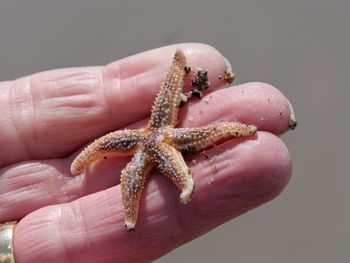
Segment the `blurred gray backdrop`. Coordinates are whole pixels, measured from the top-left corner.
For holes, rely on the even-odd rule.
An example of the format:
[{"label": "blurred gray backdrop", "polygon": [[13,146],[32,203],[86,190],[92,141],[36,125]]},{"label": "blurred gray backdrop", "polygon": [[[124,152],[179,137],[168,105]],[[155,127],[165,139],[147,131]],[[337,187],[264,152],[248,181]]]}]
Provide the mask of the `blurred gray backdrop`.
[{"label": "blurred gray backdrop", "polygon": [[295,0],[291,1],[271,0],[236,0],[194,1],[190,0],[156,1],[114,1],[70,0],[51,1],[43,0],[0,0],[0,80],[6,80],[53,68],[105,64],[117,59],[145,50],[177,42],[203,42],[214,46],[232,61],[238,83],[253,81],[269,82],[279,88],[291,101],[295,108],[299,126],[295,131],[284,136],[294,161],[294,170],[292,179],[286,190],[275,200],[225,225],[161,258],[157,262],[246,262],[253,263],[270,262],[347,262],[350,258],[350,220],[349,189],[350,185],[349,128],[350,25],[350,0]]}]

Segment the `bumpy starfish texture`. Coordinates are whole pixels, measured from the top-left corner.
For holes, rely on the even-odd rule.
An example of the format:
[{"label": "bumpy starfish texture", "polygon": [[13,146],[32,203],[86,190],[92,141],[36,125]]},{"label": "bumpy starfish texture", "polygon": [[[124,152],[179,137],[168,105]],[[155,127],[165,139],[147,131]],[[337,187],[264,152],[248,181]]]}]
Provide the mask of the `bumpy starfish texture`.
[{"label": "bumpy starfish texture", "polygon": [[82,151],[71,164],[71,174],[77,174],[81,172],[94,162],[113,155],[133,155],[132,159],[121,172],[121,187],[122,201],[125,217],[125,225],[129,231],[134,229],[137,219],[141,194],[143,188],[150,171],[153,167],[168,178],[181,190],[180,199],[181,203],[187,203],[190,199],[195,186],[192,174],[184,160],[181,152],[197,152],[224,138],[254,135],[257,129],[255,126],[237,122],[222,122],[199,128],[175,128],[186,71],[186,58],[182,50],[177,50],[170,68],[157,95],[153,106],[150,120],[147,127],[137,130],[119,130],[108,134],[96,140]]}]

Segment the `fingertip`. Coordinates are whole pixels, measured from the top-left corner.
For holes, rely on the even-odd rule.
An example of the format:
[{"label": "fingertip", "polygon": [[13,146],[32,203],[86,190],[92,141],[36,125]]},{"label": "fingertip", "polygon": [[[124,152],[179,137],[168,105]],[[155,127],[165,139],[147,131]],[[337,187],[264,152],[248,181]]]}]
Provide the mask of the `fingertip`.
[{"label": "fingertip", "polygon": [[270,198],[267,199],[267,201],[279,195],[282,191],[287,185],[290,179],[292,172],[292,163],[289,151],[288,149],[281,139],[274,135],[270,133],[264,132],[259,133],[261,143],[263,144],[261,146],[264,150],[259,152],[265,154],[261,154],[260,161],[262,164],[261,171],[265,171],[265,174],[261,174],[262,178],[266,179],[262,187]]},{"label": "fingertip", "polygon": [[[203,209],[211,211],[214,215],[225,210],[227,215],[231,213],[234,215],[246,211],[262,204],[276,197],[285,188],[289,181],[292,170],[291,158],[288,150],[281,139],[271,133],[262,131],[258,131],[255,136],[231,140],[206,151],[205,155],[199,153],[196,157],[196,165],[192,168],[195,174],[200,175],[196,177],[197,186],[200,190],[200,193],[194,196],[194,201],[199,202],[204,204]],[[220,209],[215,207],[219,199],[221,203]]]},{"label": "fingertip", "polygon": [[183,44],[186,55],[188,58],[188,64],[194,66],[194,70],[203,69],[207,70],[208,74],[208,79],[211,84],[208,91],[214,90],[226,83],[230,83],[233,81],[229,82],[225,79],[225,74],[229,73],[233,75],[232,71],[232,67],[230,63],[226,57],[214,47],[210,45],[202,43],[187,43]]},{"label": "fingertip", "polygon": [[[255,82],[251,82],[228,88],[218,90],[205,97],[197,103],[189,105],[188,113],[192,113],[193,115],[187,114],[187,112],[180,112],[179,120],[183,119],[181,126],[193,127],[202,126],[203,124],[212,123],[220,121],[238,121],[248,124],[255,125],[257,129],[271,132],[278,135],[289,130],[291,114],[290,104],[284,95],[277,88],[265,83]],[[202,116],[199,118],[193,118],[198,115]]]},{"label": "fingertip", "polygon": [[255,116],[255,123],[258,127],[259,130],[271,131],[277,134],[281,134],[289,129],[289,123],[292,115],[290,106],[291,104],[282,92],[278,89],[270,84],[261,82],[249,82],[235,87],[237,93],[239,92],[241,95],[240,99],[250,100],[245,104],[247,104],[246,108],[250,106],[250,110],[251,116]]}]

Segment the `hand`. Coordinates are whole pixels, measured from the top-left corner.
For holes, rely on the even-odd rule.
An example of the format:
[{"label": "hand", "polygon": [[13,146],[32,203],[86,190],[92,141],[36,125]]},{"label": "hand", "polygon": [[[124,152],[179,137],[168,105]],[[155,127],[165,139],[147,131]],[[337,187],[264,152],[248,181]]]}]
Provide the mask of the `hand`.
[{"label": "hand", "polygon": [[153,100],[172,58],[175,48],[171,46],[142,53],[102,67],[77,68],[51,71],[0,84],[1,93],[0,100],[1,105],[0,124],[1,129],[0,208],[0,222],[20,220],[14,234],[14,246],[16,262],[122,262],[151,261],[225,222],[272,199],[283,190],[291,175],[291,163],[288,151],[281,140],[276,136],[288,130],[290,110],[287,100],[277,89],[263,83],[250,83],[215,91],[222,83],[218,76],[224,74],[226,67],[225,60],[214,48],[199,44],[182,44],[182,48],[187,53],[188,63],[192,68],[201,67],[208,69],[211,93],[201,100],[192,99],[180,113],[180,125],[185,127],[198,126],[222,120],[231,121],[240,121],[256,125],[259,131],[254,138],[233,139],[186,159],[195,176],[196,191],[187,206],[179,203],[179,190],[163,177],[155,175],[148,180],[141,200],[139,217],[135,232],[130,233],[124,229],[120,196],[119,175],[129,158],[119,158],[100,161],[79,176],[72,176],[69,171],[71,162],[84,144],[110,131],[127,127],[140,127],[147,122]]}]

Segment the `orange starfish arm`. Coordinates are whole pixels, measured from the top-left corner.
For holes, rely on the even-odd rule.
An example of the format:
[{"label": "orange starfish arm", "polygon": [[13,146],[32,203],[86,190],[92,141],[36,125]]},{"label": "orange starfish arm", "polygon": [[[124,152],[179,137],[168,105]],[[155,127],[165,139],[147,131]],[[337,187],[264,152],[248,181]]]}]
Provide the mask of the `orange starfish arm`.
[{"label": "orange starfish arm", "polygon": [[113,155],[129,155],[133,153],[135,149],[138,144],[144,137],[144,130],[121,130],[119,131],[112,132],[96,140],[91,144],[89,145],[76,157],[71,166],[71,174],[77,174],[84,170],[88,166],[93,162],[101,159],[109,157]]},{"label": "orange starfish arm", "polygon": [[252,125],[247,125],[243,123],[237,122],[221,122],[198,128],[184,128],[168,129],[168,135],[170,138],[170,144],[177,149],[182,152],[196,152],[204,149],[211,145],[217,141],[223,139],[231,137],[239,137],[253,135],[257,130],[256,126]]},{"label": "orange starfish arm", "polygon": [[125,226],[130,232],[134,229],[137,219],[139,207],[139,202],[146,178],[152,166],[150,163],[150,159],[147,153],[142,150],[138,150],[134,155],[133,159],[129,162],[127,166],[122,170],[121,175],[121,186],[122,200],[125,217]]},{"label": "orange starfish arm", "polygon": [[162,84],[159,92],[156,97],[152,110],[151,118],[149,123],[149,127],[158,128],[166,126],[170,126],[174,127],[176,125],[178,112],[179,108],[180,99],[180,95],[183,89],[185,72],[186,58],[182,50],[177,50],[174,57],[173,62]]},{"label": "orange starfish arm", "polygon": [[171,146],[167,144],[163,143],[159,143],[154,146],[150,151],[156,168],[164,175],[168,177],[182,192],[180,196],[180,201],[183,203],[187,203],[190,199],[194,189],[194,183],[193,176],[190,170],[185,162],[181,153]]}]

